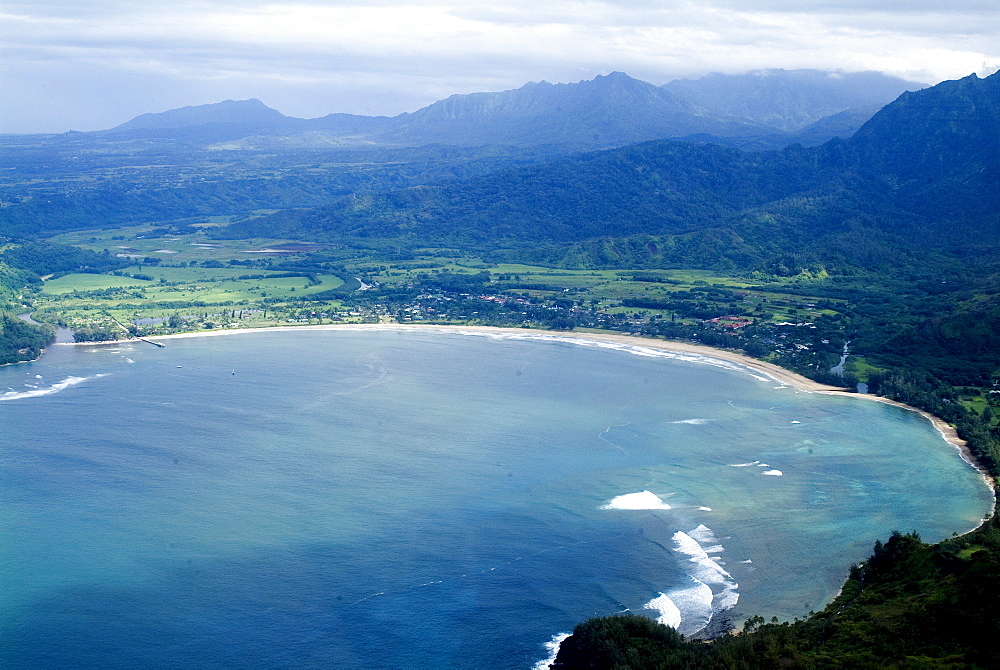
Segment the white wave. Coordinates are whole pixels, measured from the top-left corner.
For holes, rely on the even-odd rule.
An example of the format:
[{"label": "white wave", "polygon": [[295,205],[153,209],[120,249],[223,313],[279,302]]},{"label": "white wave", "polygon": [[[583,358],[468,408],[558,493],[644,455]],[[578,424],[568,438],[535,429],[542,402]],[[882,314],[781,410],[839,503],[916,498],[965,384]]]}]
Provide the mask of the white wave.
[{"label": "white wave", "polygon": [[559,633],[548,642],[544,644],[549,655],[546,659],[538,661],[532,666],[532,670],[549,670],[556,659],[560,648],[563,641],[570,637],[571,633]]},{"label": "white wave", "polygon": [[614,498],[609,502],[601,507],[601,509],[636,510],[667,510],[671,509],[670,505],[664,503],[662,499],[646,489],[643,492],[621,495]]},{"label": "white wave", "polygon": [[759,465],[760,461],[755,461],[744,463],[734,464],[730,464],[730,467],[750,467],[754,466]]},{"label": "white wave", "polygon": [[656,622],[676,629],[680,628],[682,621],[682,615],[680,610],[671,598],[664,593],[660,593],[658,597],[646,603],[642,608],[652,610],[659,612]]},{"label": "white wave", "polygon": [[679,552],[688,556],[690,562],[695,564],[692,576],[702,582],[708,584],[720,584],[731,578],[728,572],[712,559],[697,541],[689,535],[681,531],[677,531],[673,537]]},{"label": "white wave", "polygon": [[709,512],[713,511],[712,508],[703,506],[696,508],[702,511],[709,511]]},{"label": "white wave", "polygon": [[793,420],[789,423],[794,424],[801,424],[801,421],[795,420]]},{"label": "white wave", "polygon": [[762,473],[763,475],[772,476],[783,476],[783,472],[779,470],[775,469],[771,469],[773,470],[768,470]]},{"label": "white wave", "polygon": [[712,530],[703,524],[701,524],[694,529],[688,532],[688,535],[696,540],[702,545],[718,542],[718,538]]},{"label": "white wave", "polygon": [[[91,379],[91,377],[71,377],[47,387],[41,388],[33,387],[28,391],[10,391],[0,394],[0,401],[7,401],[48,395],[53,394],[80,383]],[[106,375],[100,373],[93,378],[102,377]]]},{"label": "white wave", "polygon": [[675,424],[680,424],[703,425],[708,423],[712,420],[708,419],[695,418],[689,419],[673,421],[670,423]]},{"label": "white wave", "polygon": [[[707,625],[714,613],[733,608],[739,599],[738,585],[729,573],[724,568],[720,557],[710,557],[704,547],[690,534],[679,531],[673,535],[677,551],[688,556],[689,562],[693,564],[689,574],[695,581],[707,587],[713,595],[709,608],[709,615],[702,624],[701,616],[696,614],[693,621],[684,620],[684,629],[688,629],[688,625],[699,625],[692,633]],[[708,527],[700,526],[690,531],[693,535],[711,539],[716,537]],[[700,591],[704,599],[704,591]],[[714,550],[715,546],[709,547]]]},{"label": "white wave", "polygon": [[680,612],[682,621],[675,628],[684,635],[692,635],[708,625],[714,613],[713,606],[714,593],[710,587],[696,579],[692,578],[692,585],[672,590],[668,594]]},{"label": "white wave", "polygon": [[713,614],[731,609],[735,607],[739,599],[738,584],[731,582],[726,584],[720,592],[716,593],[713,599]]}]

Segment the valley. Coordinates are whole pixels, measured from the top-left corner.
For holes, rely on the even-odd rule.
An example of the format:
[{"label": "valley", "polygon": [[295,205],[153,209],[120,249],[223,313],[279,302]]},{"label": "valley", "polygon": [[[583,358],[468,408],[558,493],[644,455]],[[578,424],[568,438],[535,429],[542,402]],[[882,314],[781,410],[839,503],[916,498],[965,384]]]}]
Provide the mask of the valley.
[{"label": "valley", "polygon": [[[0,137],[0,296],[5,312],[0,331],[4,362],[32,360],[60,325],[73,328],[77,341],[99,342],[186,332],[338,323],[447,324],[608,333],[677,340],[741,352],[824,383],[867,391],[926,411],[954,426],[980,464],[996,478],[1000,468],[1000,76],[968,77],[921,90],[895,91],[871,117],[856,100],[810,108],[757,82],[730,82],[728,98],[715,81],[679,100],[687,84],[657,88],[618,73],[575,85],[533,84],[500,94],[456,95],[409,116],[293,119],[252,100],[142,115],[118,128],[93,133]],[[856,629],[881,641],[858,664],[912,656],[977,663],[991,654],[997,618],[982,613],[997,584],[1000,536],[994,519],[974,534],[929,548],[912,535],[895,534],[852,574],[840,601],[796,624],[752,622],[759,637],[726,638],[713,649],[750,658],[754,639],[780,651],[751,668],[806,653],[817,664],[829,638],[847,650]],[[701,653],[640,622],[636,632],[673,644],[680,656]],[[912,634],[911,618],[943,631],[932,645]],[[970,639],[937,620],[950,617],[979,632]],[[785,100],[770,117],[747,100]],[[901,651],[885,640],[902,632],[910,645]],[[834,134],[796,135],[820,123]],[[980,594],[971,585],[981,577],[990,585]],[[13,319],[30,312],[38,327]]]}]

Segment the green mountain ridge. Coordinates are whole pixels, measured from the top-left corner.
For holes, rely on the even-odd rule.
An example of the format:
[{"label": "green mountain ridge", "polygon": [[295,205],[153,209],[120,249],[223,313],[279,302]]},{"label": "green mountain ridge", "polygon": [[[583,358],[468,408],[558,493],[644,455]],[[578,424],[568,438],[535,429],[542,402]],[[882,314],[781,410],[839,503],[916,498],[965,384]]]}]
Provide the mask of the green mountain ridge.
[{"label": "green mountain ridge", "polygon": [[[25,239],[67,230],[144,223],[133,239],[160,224],[169,235],[194,234],[193,217],[214,214],[246,217],[228,227],[208,228],[218,237],[332,242],[327,253],[304,254],[288,266],[254,258],[250,264],[319,282],[318,275],[341,273],[356,284],[319,293],[296,292],[297,322],[322,317],[322,299],[392,304],[394,309],[371,318],[407,320],[408,309],[424,290],[478,300],[470,310],[507,302],[546,315],[532,323],[570,329],[600,302],[617,313],[616,329],[656,337],[686,338],[743,351],[825,381],[865,380],[874,393],[918,407],[952,424],[985,469],[1000,474],[1000,430],[989,395],[1000,373],[1000,74],[982,79],[972,76],[901,96],[869,119],[852,138],[764,152],[660,140],[568,157],[492,148],[435,147],[368,153],[239,154],[241,162],[192,167],[208,154],[170,154],[152,139],[141,154],[117,153],[110,168],[91,153],[88,172],[52,173],[51,155],[29,138],[6,154],[32,153],[21,178],[1,191],[0,231],[20,238],[0,252],[0,299],[7,310],[20,310],[23,287],[52,272],[108,271],[134,261]],[[819,615],[791,625],[752,621],[748,633],[711,648],[681,639],[647,621],[585,625],[581,632],[624,643],[621,659],[601,665],[584,651],[579,667],[899,667],[992,667],[998,620],[992,610],[1000,577],[1000,535],[995,517],[978,533],[931,548],[901,533],[876,548],[872,560],[853,570],[841,598]],[[611,276],[664,285],[653,294],[640,287],[624,298],[589,299],[543,274],[544,290],[557,298],[529,306],[526,291],[544,292],[537,283],[480,268],[498,260],[529,261],[548,266],[627,269]],[[52,334],[0,313],[1,362],[31,359]],[[635,272],[647,268],[715,269],[741,279],[739,291],[696,279],[687,290],[672,292],[665,272]],[[203,110],[187,110],[187,136],[201,141],[223,126],[236,138],[242,130],[232,124],[204,122]],[[363,264],[374,265],[371,275],[405,275],[400,282],[357,292],[358,276],[370,277]],[[753,323],[729,332],[695,321],[739,313]],[[846,341],[859,366],[836,380],[831,370]],[[472,273],[454,272],[432,253],[443,246]],[[753,305],[738,297],[758,281],[771,291]],[[461,110],[455,100],[436,111],[442,124]],[[290,209],[265,216],[247,214],[264,203]],[[807,333],[799,344],[789,344],[783,329]],[[608,77],[600,85],[632,87],[624,78]],[[348,272],[338,265],[347,258],[364,261]],[[130,130],[156,138],[160,130],[149,126]],[[772,317],[778,304],[793,324]],[[272,118],[260,102],[249,106]],[[482,98],[484,115],[495,102]]]},{"label": "green mountain ridge", "polygon": [[718,146],[655,141],[487,175],[470,181],[385,192],[356,193],[326,207],[286,212],[237,224],[216,233],[227,238],[269,234],[329,241],[342,238],[424,240],[490,249],[551,245],[547,260],[599,265],[616,265],[610,258],[586,257],[580,249],[600,238],[657,237],[645,258],[628,257],[623,262],[668,267],[693,261],[712,262],[708,255],[697,259],[670,251],[719,238],[733,242],[729,251],[713,244],[723,264],[749,270],[791,249],[815,263],[866,263],[874,243],[885,248],[883,255],[928,252],[967,253],[972,244],[996,245],[1000,231],[996,185],[1000,170],[997,102],[1000,98],[1000,77],[971,77],[905,95],[876,114],[850,140],[834,140],[814,149],[791,146],[781,151],[747,152]]}]

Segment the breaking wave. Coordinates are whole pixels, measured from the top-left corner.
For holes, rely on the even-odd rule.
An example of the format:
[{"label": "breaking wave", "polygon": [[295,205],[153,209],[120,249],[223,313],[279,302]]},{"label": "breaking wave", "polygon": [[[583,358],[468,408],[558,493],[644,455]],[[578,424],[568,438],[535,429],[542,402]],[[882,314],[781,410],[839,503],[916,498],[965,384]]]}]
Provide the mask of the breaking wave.
[{"label": "breaking wave", "polygon": [[678,629],[680,628],[682,620],[682,615],[679,609],[670,596],[660,593],[660,595],[644,605],[644,609],[657,611],[659,615],[657,618],[658,623]]},{"label": "breaking wave", "polygon": [[668,510],[672,507],[667,504],[658,496],[647,490],[641,492],[622,495],[616,497],[606,504],[600,507],[602,509],[635,510]]},{"label": "breaking wave", "polygon": [[658,621],[674,627],[683,634],[691,635],[705,628],[716,614],[735,606],[739,599],[738,585],[733,578],[722,566],[722,561],[712,557],[708,553],[721,553],[724,549],[712,530],[702,524],[686,533],[678,530],[674,535],[675,551],[687,557],[691,566],[688,571],[691,584],[662,593],[643,607],[660,612]]},{"label": "breaking wave", "polygon": [[532,666],[532,670],[549,670],[556,659],[562,643],[572,634],[569,633],[560,633],[552,637],[550,641],[545,644],[546,649],[550,655],[546,658],[537,662]]},{"label": "breaking wave", "polygon": [[7,401],[44,396],[56,393],[93,378],[106,376],[103,374],[99,374],[92,377],[69,377],[48,387],[40,388],[33,388],[23,391],[8,391],[0,394],[0,401]]}]

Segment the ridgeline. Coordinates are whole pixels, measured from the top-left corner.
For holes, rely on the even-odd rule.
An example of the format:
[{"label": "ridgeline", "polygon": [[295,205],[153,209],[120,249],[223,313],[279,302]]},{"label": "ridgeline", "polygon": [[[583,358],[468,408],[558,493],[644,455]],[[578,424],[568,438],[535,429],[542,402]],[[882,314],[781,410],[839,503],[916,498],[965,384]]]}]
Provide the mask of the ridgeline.
[{"label": "ridgeline", "polygon": [[[117,283],[67,288],[88,315],[100,299],[129,317],[154,302],[167,328],[209,327],[261,313],[296,323],[340,319],[614,330],[736,349],[827,383],[867,384],[869,391],[926,411],[952,424],[990,475],[1000,477],[1000,425],[994,410],[1000,375],[1000,75],[967,78],[900,95],[847,138],[756,152],[732,147],[754,145],[758,121],[742,121],[725,142],[654,140],[598,151],[584,141],[618,107],[602,103],[579,129],[568,128],[561,117],[529,129],[525,114],[551,109],[555,94],[601,93],[608,100],[632,100],[631,116],[616,119],[619,136],[595,142],[601,147],[663,134],[647,121],[667,104],[689,132],[698,132],[696,102],[615,73],[573,90],[531,84],[513,95],[463,96],[397,120],[330,117],[302,124],[253,101],[151,116],[102,134],[8,141],[0,150],[16,163],[0,209],[0,309],[0,364],[34,359],[53,336],[50,328],[25,323],[13,316],[45,296],[41,280],[69,273],[114,274]],[[791,623],[748,619],[742,633],[704,642],[688,640],[644,617],[621,616],[586,621],[565,641],[554,668],[990,668],[1000,656],[1000,526],[995,518],[971,534],[930,546],[912,534],[894,533],[862,564],[852,567],[841,595],[822,611]],[[448,114],[479,123],[501,103],[523,115],[503,126],[524,132],[506,145],[478,125],[455,145],[275,149],[280,128],[376,133],[381,139],[448,138]],[[241,255],[165,263],[144,253],[182,253],[156,246],[196,237],[203,254],[229,241],[267,240],[278,248],[246,248]],[[70,246],[38,240],[51,234],[130,225]],[[96,340],[121,336],[95,321],[81,326],[78,336]],[[686,270],[732,279],[732,284],[674,276]],[[79,248],[128,238],[120,253]],[[790,106],[784,119],[806,118],[821,107]],[[231,282],[214,300],[204,299],[208,282]],[[831,370],[848,344],[851,359],[837,374]],[[248,132],[272,132],[256,151]],[[136,152],[153,167],[134,169]],[[129,147],[118,155],[108,148],[118,141]]]}]

